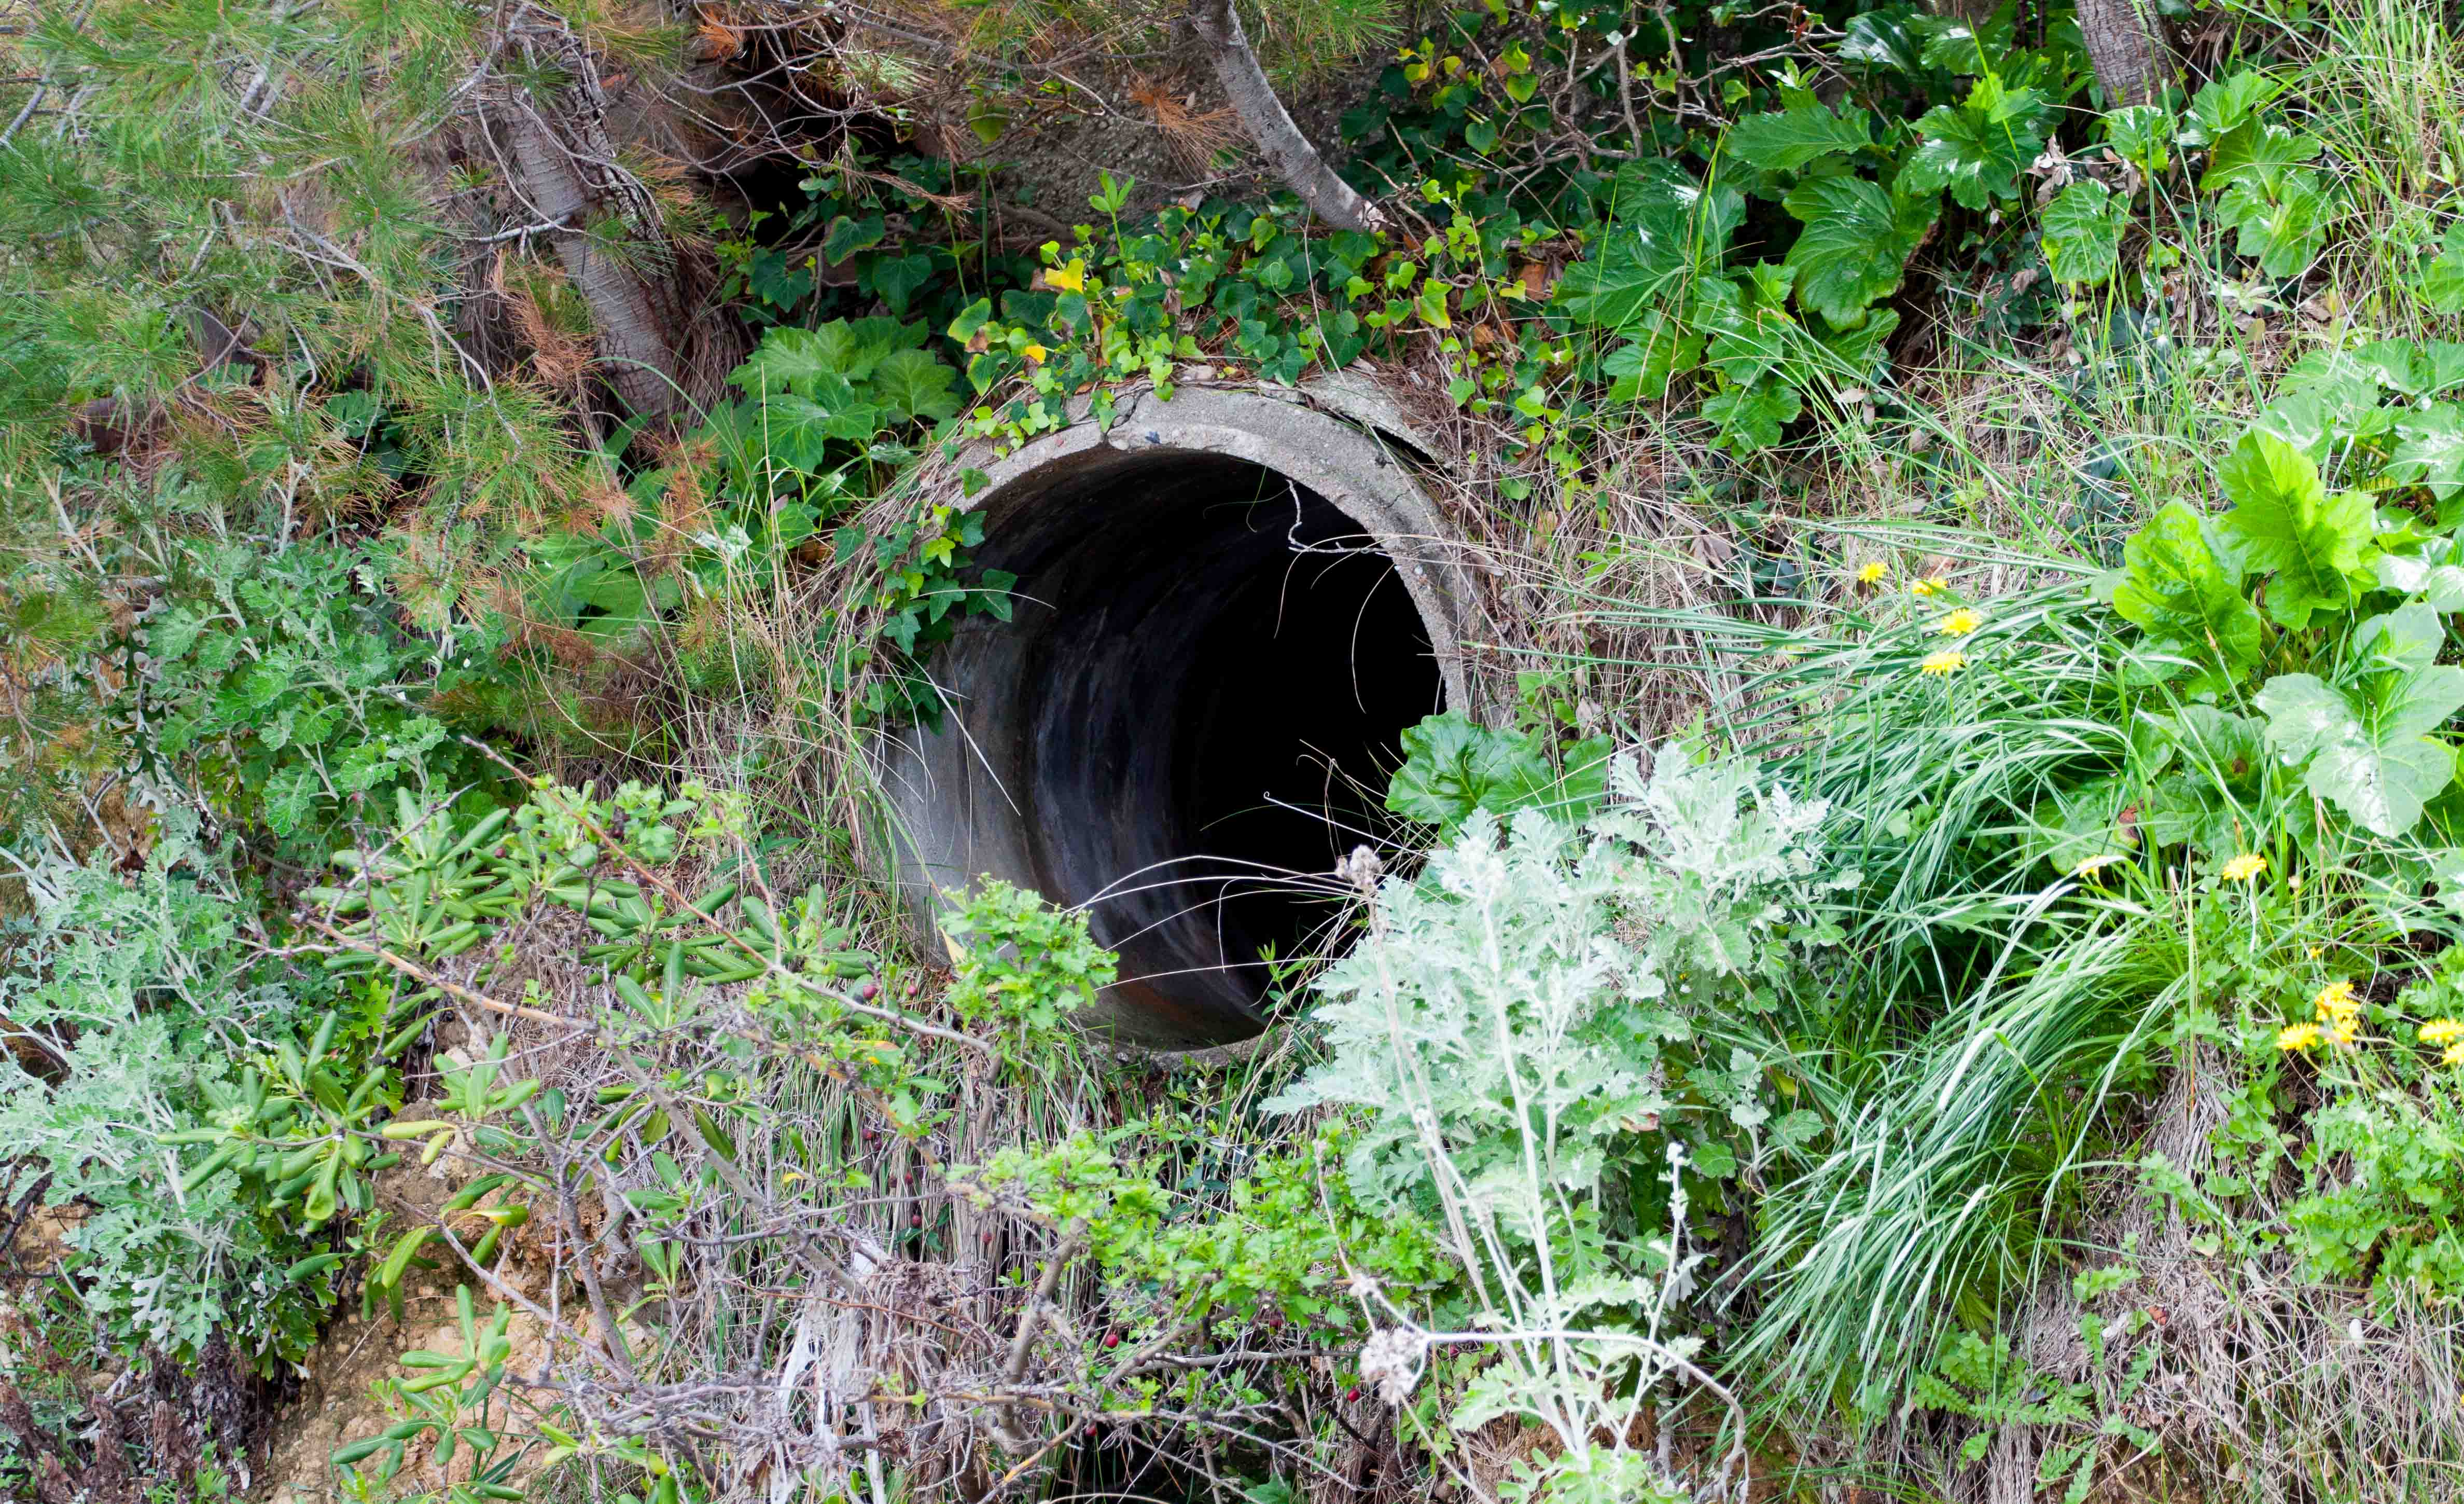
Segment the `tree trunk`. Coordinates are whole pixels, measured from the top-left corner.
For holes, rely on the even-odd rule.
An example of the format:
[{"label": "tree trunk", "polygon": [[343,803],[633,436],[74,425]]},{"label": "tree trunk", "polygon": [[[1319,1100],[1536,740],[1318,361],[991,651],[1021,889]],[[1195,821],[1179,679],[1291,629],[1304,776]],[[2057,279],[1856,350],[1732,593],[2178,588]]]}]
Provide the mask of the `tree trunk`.
[{"label": "tree trunk", "polygon": [[497,157],[520,204],[517,211],[554,244],[573,284],[589,307],[597,334],[597,359],[614,394],[636,416],[668,417],[686,402],[679,348],[689,321],[673,282],[676,258],[648,190],[616,161],[593,61],[578,38],[561,30],[524,28],[516,36],[535,77],[552,70],[570,81],[550,102],[515,84],[488,111]]},{"label": "tree trunk", "polygon": [[2098,79],[2106,94],[2109,108],[2151,103],[2161,92],[2171,68],[2169,55],[2156,22],[2150,0],[2078,0],[2074,12]]},{"label": "tree trunk", "polygon": [[1279,177],[1320,218],[1340,228],[1365,232],[1386,222],[1375,206],[1345,183],[1328,165],[1295,124],[1265,73],[1229,0],[1191,0],[1188,15],[1217,77],[1242,122]]}]

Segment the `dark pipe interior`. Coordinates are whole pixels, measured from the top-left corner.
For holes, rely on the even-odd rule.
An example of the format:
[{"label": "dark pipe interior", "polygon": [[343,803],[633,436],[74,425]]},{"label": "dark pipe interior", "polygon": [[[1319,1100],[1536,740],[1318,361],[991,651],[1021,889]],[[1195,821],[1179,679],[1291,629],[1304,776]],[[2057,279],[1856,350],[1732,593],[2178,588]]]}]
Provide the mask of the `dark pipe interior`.
[{"label": "dark pipe interior", "polygon": [[1333,912],[1323,898],[1293,893],[1288,874],[1327,874],[1342,852],[1380,828],[1382,793],[1404,728],[1441,706],[1442,685],[1423,623],[1391,563],[1339,509],[1277,474],[1217,454],[1148,452],[993,527],[979,561],[1020,575],[1004,682],[957,685],[981,711],[989,693],[1008,701],[988,718],[1023,742],[1025,841],[1036,886],[1055,902],[1089,903],[1095,936],[1121,954],[1120,1000],[1138,1014],[1152,1042],[1220,1043],[1256,1032],[1262,946],[1289,957]]}]

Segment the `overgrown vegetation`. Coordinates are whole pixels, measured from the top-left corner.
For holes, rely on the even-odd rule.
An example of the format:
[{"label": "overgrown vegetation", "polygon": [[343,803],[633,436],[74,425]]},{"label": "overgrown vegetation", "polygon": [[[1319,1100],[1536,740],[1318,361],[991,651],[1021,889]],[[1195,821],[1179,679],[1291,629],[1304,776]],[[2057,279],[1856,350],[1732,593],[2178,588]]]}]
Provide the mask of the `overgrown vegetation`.
[{"label": "overgrown vegetation", "polygon": [[[30,4],[0,28],[0,1491],[50,1504],[247,1495],[388,1500],[1493,1499],[2433,1499],[2464,1497],[2463,1296],[2464,581],[2464,71],[2452,14],[2381,0],[2131,6],[1373,1],[494,10],[414,1]],[[1378,390],[1467,566],[1471,699],[1398,731],[1376,767],[1384,817],[1334,872],[1285,874],[1327,914],[1306,954],[1264,955],[1261,1040],[1201,1057],[1128,1052],[1096,1021],[1125,977],[1093,915],[1003,881],[902,891],[885,749],[966,729],[935,655],[1040,604],[972,503],[1021,446],[1209,386],[1308,393],[1337,370]]]}]

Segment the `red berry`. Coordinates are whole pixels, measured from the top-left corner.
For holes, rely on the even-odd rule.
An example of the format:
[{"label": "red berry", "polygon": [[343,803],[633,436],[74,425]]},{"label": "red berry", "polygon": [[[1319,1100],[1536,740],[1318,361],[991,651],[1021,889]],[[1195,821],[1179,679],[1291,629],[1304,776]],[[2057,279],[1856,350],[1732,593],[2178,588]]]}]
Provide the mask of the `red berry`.
[{"label": "red berry", "polygon": [[1347,1403],[1357,1403],[1361,1397],[1362,1390],[1356,1385],[1348,1389],[1344,1397]]},{"label": "red berry", "polygon": [[923,1228],[924,1220],[922,1213],[918,1212],[911,1215],[911,1227],[918,1228]]},{"label": "red berry", "polygon": [[858,996],[861,1001],[870,1003],[878,997],[880,990],[878,984],[870,980],[866,980],[858,989]]},{"label": "red berry", "polygon": [[1116,1332],[1109,1333],[1104,1341],[1104,1346],[1108,1349],[1117,1348],[1121,1340],[1120,1334]]}]

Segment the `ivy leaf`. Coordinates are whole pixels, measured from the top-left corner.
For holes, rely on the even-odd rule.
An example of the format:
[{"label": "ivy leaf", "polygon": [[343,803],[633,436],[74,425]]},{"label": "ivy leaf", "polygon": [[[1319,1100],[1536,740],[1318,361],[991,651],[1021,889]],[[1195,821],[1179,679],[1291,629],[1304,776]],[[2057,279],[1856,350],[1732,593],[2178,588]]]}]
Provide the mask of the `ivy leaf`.
[{"label": "ivy leaf", "polygon": [[2464,408],[2453,403],[2440,403],[2395,425],[2400,440],[2383,473],[2389,480],[2426,486],[2443,503],[2464,488]]},{"label": "ivy leaf", "polygon": [[873,261],[869,269],[869,284],[894,316],[907,313],[911,298],[930,280],[934,272],[934,260],[929,253],[919,251],[903,256],[884,255]]},{"label": "ivy leaf", "polygon": [[2041,216],[2041,245],[2056,281],[2067,285],[2098,285],[2109,279],[2119,268],[2119,245],[2128,221],[2128,203],[2097,179],[2075,178],[2046,209]]},{"label": "ivy leaf", "polygon": [[881,360],[872,373],[866,394],[892,420],[945,419],[958,411],[961,401],[954,387],[958,372],[927,351],[911,349],[894,352]]},{"label": "ivy leaf", "polygon": [[2124,572],[2112,596],[2115,608],[2160,642],[2222,652],[2226,666],[2237,671],[2256,663],[2262,652],[2262,628],[2257,614],[2242,592],[2240,561],[2227,549],[2218,547],[2204,518],[2185,504],[2175,501],[2161,509],[2124,546]]},{"label": "ivy leaf", "polygon": [[2008,90],[1997,76],[1988,74],[1976,82],[1963,105],[1938,105],[1919,120],[1917,128],[1925,139],[1902,170],[1903,191],[1927,194],[1947,188],[1956,203],[1974,210],[1986,210],[1994,199],[2014,196],[2019,173],[2033,163],[2045,144],[2045,101],[2032,89]]},{"label": "ivy leaf", "polygon": [[1778,444],[1783,427],[1800,414],[1802,403],[1793,387],[1776,383],[1767,387],[1732,387],[1703,403],[1703,416],[1720,427],[1717,443],[1739,456]]},{"label": "ivy leaf", "polygon": [[2219,521],[2220,528],[2240,542],[2243,560],[2251,571],[2274,575],[2266,588],[2267,611],[2279,625],[2303,630],[2318,609],[2341,609],[2352,601],[2355,583],[2364,579],[2362,550],[2370,543],[2375,524],[2367,496],[2355,490],[2329,496],[2314,463],[2299,449],[2271,433],[2247,433],[2220,468],[2219,479],[2235,507]]},{"label": "ivy leaf", "polygon": [[1793,172],[1828,156],[1853,153],[1873,145],[1869,119],[1861,110],[1840,116],[1819,103],[1806,103],[1781,112],[1753,115],[1739,122],[1727,133],[1727,151],[1749,165],[1766,171]]},{"label": "ivy leaf", "polygon": [[2308,674],[2277,675],[2260,690],[2256,705],[2269,716],[2268,742],[2288,766],[2306,766],[2305,785],[2314,795],[2333,803],[2361,827],[2386,838],[2399,836],[2416,825],[2428,801],[2453,780],[2456,755],[2449,745],[2429,737],[2464,704],[2464,669],[2433,662],[2446,634],[2440,614],[2427,604],[2415,602],[2363,624],[2354,642],[2365,667],[2356,694],[2343,693]]},{"label": "ivy leaf", "polygon": [[879,244],[886,234],[886,219],[876,214],[855,219],[843,214],[833,219],[825,234],[823,249],[824,258],[832,265],[840,264],[852,255]]},{"label": "ivy leaf", "polygon": [[1794,270],[1797,299],[1843,330],[1861,324],[1871,304],[1898,290],[1907,261],[1935,219],[1935,207],[1927,201],[1894,196],[1873,183],[1857,177],[1833,177],[1804,183],[1788,194],[1783,206],[1805,226],[1785,260]]}]

